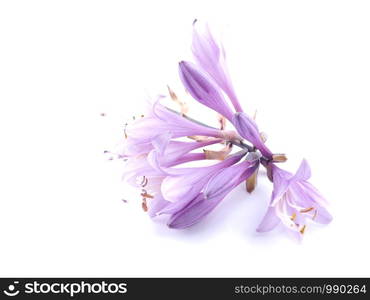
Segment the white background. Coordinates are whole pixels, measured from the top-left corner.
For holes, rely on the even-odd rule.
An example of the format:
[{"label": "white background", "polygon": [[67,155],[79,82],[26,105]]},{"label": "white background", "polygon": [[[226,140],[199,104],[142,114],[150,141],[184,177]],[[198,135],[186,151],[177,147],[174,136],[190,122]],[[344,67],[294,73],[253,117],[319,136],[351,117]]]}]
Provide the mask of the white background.
[{"label": "white background", "polygon": [[[0,276],[370,276],[369,215],[370,211],[369,170],[370,33],[370,2],[364,1],[156,1],[2,1],[0,5],[0,119],[1,136],[0,163]],[[308,158],[313,172],[312,181],[330,201],[334,221],[327,227],[308,227],[303,243],[298,243],[281,228],[267,234],[257,234],[255,230],[269,201],[272,186],[262,177],[253,196],[246,194],[241,186],[234,192],[203,222],[186,231],[170,230],[161,223],[152,221],[142,212],[138,195],[121,184],[122,167],[118,161],[109,161],[103,151],[114,147],[121,137],[123,124],[142,109],[147,94],[165,93],[166,83],[181,91],[177,70],[178,60],[190,59],[191,25],[194,18],[209,22],[213,32],[221,36],[227,52],[230,72],[240,99],[248,114],[258,109],[257,123],[269,136],[268,144],[274,151],[288,153],[287,169],[294,171],[302,157]],[[130,201],[126,204],[122,202],[122,197]]]}]

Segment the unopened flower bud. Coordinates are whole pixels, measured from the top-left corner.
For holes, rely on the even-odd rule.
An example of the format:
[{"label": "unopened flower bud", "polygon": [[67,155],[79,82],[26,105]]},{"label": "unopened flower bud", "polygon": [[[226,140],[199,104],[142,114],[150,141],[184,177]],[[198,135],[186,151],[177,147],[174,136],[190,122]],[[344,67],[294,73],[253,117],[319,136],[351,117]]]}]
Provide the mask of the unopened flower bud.
[{"label": "unopened flower bud", "polygon": [[285,154],[273,154],[272,157],[273,162],[278,162],[276,163],[282,162],[286,162],[287,160],[287,158]]}]

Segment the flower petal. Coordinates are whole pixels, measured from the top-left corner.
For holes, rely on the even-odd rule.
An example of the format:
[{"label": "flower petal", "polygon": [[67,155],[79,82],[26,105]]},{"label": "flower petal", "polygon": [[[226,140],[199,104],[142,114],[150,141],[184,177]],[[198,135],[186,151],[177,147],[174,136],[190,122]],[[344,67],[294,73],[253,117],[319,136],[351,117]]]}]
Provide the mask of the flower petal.
[{"label": "flower petal", "polygon": [[303,159],[296,173],[292,179],[292,180],[299,181],[303,181],[308,180],[311,176],[311,171],[310,167],[308,163],[305,159]]},{"label": "flower petal", "polygon": [[239,152],[216,164],[207,167],[185,168],[179,168],[165,169],[170,175],[163,180],[161,191],[165,199],[172,202],[183,201],[190,201],[202,190],[213,175],[236,163],[244,156],[245,152]]},{"label": "flower petal", "polygon": [[287,177],[291,177],[291,173],[285,171],[281,169],[274,164],[272,164],[273,184],[273,190],[271,200],[271,205],[274,206],[282,197],[288,188],[290,183],[290,181]]},{"label": "flower petal", "polygon": [[211,211],[215,208],[222,199],[218,199],[219,201],[204,201],[204,195],[201,193],[185,207],[181,210],[171,216],[168,222],[168,227],[178,229],[183,229],[191,226],[198,222]]},{"label": "flower petal", "polygon": [[204,191],[205,198],[210,201],[215,198],[219,197],[225,197],[229,192],[243,181],[250,177],[258,167],[258,160],[254,161],[244,161],[238,164],[229,167],[224,169],[213,176],[209,181]]},{"label": "flower petal", "polygon": [[161,194],[156,194],[154,198],[152,199],[148,199],[147,201],[148,213],[150,217],[154,217],[158,215],[158,213],[166,207],[170,202],[166,201],[162,196]]},{"label": "flower petal", "polygon": [[203,70],[207,72],[229,97],[237,112],[243,111],[236,96],[226,65],[224,48],[216,42],[209,29],[208,25],[202,26],[198,22],[194,22],[193,29],[192,51],[196,61]]},{"label": "flower petal", "polygon": [[229,167],[214,175],[210,180],[204,191],[196,197],[185,206],[183,206],[176,212],[172,215],[168,224],[172,228],[186,228],[198,222],[215,208],[225,197],[229,192],[247,178],[252,175],[258,166],[258,161],[253,162],[249,161],[245,161],[239,164]]},{"label": "flower petal", "polygon": [[258,232],[265,232],[269,231],[273,229],[281,222],[279,218],[277,216],[274,207],[269,207],[265,215],[256,230]]}]

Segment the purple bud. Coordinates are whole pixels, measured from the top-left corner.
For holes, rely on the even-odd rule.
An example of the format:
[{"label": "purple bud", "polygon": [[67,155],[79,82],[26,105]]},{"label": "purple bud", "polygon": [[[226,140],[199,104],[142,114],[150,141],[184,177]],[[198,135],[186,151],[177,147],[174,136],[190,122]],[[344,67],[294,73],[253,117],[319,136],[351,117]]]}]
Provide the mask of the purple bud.
[{"label": "purple bud", "polygon": [[183,61],[179,63],[179,71],[180,77],[185,87],[189,92],[192,96],[195,99],[204,105],[216,111],[231,121],[233,113],[227,103],[217,85],[213,83],[212,79],[210,79],[208,75],[202,71],[195,65],[189,62]]}]

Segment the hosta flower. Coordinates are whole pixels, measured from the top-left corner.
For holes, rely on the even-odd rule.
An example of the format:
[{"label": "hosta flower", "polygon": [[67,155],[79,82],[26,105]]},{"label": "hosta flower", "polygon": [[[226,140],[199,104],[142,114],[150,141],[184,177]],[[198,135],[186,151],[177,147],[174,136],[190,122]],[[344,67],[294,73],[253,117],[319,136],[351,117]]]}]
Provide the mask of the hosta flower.
[{"label": "hosta flower", "polygon": [[219,171],[211,177],[204,189],[185,205],[179,207],[174,204],[171,208],[175,207],[176,208],[171,210],[169,205],[165,211],[172,213],[168,223],[169,227],[181,229],[191,226],[198,222],[215,208],[227,195],[231,191],[242,182],[251,176],[258,166],[258,160],[254,160],[252,161],[245,161],[235,165],[231,166]]},{"label": "hosta flower", "polygon": [[274,187],[269,207],[267,212],[257,230],[263,232],[271,230],[280,223],[284,224],[289,229],[301,235],[306,231],[307,221],[317,222],[323,224],[331,223],[332,217],[327,209],[327,202],[314,186],[307,181],[311,176],[310,168],[306,160],[303,160],[297,171],[294,175],[275,166],[272,167],[273,181]]},{"label": "hosta flower", "polygon": [[[207,158],[207,150],[196,154],[191,151],[214,144],[222,142],[222,139],[210,138],[203,141],[192,141],[190,142],[171,140],[173,132],[167,131],[152,137],[148,136],[148,140],[142,144],[140,139],[138,140],[140,147],[136,148],[140,150],[135,153],[124,151],[119,155],[127,160],[123,177],[125,181],[134,186],[140,187],[142,191],[141,195],[143,199],[144,210],[148,210],[150,216],[154,216],[162,209],[173,200],[174,191],[176,191],[178,197],[180,189],[188,199],[194,191],[199,192],[202,187],[201,183],[205,184],[207,179],[216,171],[237,162],[245,153],[241,155],[235,155],[218,164],[207,167],[199,168],[172,168],[182,164],[199,160],[203,160]],[[175,186],[172,192],[170,188],[164,189],[164,196],[161,188],[163,181],[167,182],[164,186],[170,187],[173,180],[177,180],[179,178],[185,178],[185,181],[181,183],[181,189]],[[126,142],[131,142],[128,135]],[[225,133],[221,135],[225,138]],[[142,119],[136,122],[144,121]]]},{"label": "hosta flower", "polygon": [[127,125],[125,132],[125,142],[124,140],[122,155],[125,156],[133,156],[147,153],[153,149],[152,141],[155,137],[169,132],[173,138],[192,136],[204,136],[231,140],[239,138],[235,131],[230,131],[222,130],[199,124],[191,121],[181,115],[174,112],[159,103],[161,98],[149,107],[145,115],[135,121],[131,124]]},{"label": "hosta flower", "polygon": [[[125,141],[118,157],[125,160],[124,179],[132,185],[140,188],[143,209],[152,217],[166,215],[169,228],[183,229],[198,223],[222,202],[231,191],[244,182],[247,192],[252,193],[256,186],[259,169],[265,166],[267,176],[273,183],[273,191],[267,212],[257,230],[260,232],[269,231],[281,222],[301,238],[309,222],[328,224],[332,218],[327,209],[327,203],[321,195],[308,181],[311,173],[308,164],[304,159],[295,175],[277,167],[276,163],[284,163],[287,159],[285,154],[272,152],[266,145],[266,135],[260,132],[255,120],[244,112],[236,95],[225,62],[225,53],[222,46],[216,42],[207,27],[201,28],[196,21],[193,31],[192,51],[195,58],[195,63],[184,61],[179,62],[179,74],[184,87],[195,100],[218,113],[219,128],[213,127],[191,118],[188,114],[191,110],[189,105],[177,96],[173,90],[168,87],[169,96],[180,108],[178,112],[170,109],[163,104],[162,96],[152,103],[146,112],[125,128]],[[208,149],[212,146],[218,145],[219,149]],[[234,127],[226,130],[227,125]],[[194,165],[200,162],[202,166]]]},{"label": "hosta flower", "polygon": [[241,151],[230,156],[221,162],[205,167],[183,168],[167,168],[166,170],[168,175],[164,180],[161,187],[161,191],[164,198],[168,201],[174,203],[167,209],[176,210],[185,206],[199,194],[206,186],[211,178],[216,174],[233,165],[239,161],[246,153],[245,151]]}]

